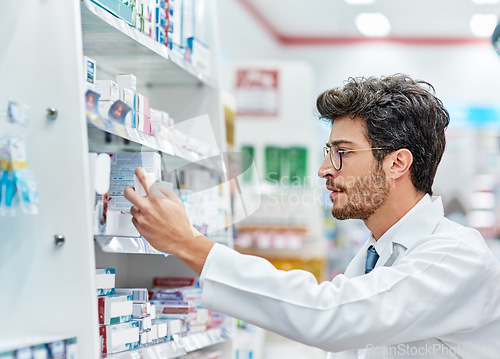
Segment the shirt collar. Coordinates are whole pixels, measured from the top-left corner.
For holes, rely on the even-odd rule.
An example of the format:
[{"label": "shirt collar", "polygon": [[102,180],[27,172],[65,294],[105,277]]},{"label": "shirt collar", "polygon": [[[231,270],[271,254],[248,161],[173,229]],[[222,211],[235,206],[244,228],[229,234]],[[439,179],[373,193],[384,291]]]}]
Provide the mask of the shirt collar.
[{"label": "shirt collar", "polygon": [[409,247],[416,237],[431,233],[437,224],[436,219],[443,216],[443,212],[442,202],[440,197],[432,197],[426,193],[423,198],[413,207],[397,222],[382,235],[377,242],[371,234],[368,245],[373,245],[380,257],[381,264],[386,262],[392,256],[394,243],[402,245],[405,249]]}]

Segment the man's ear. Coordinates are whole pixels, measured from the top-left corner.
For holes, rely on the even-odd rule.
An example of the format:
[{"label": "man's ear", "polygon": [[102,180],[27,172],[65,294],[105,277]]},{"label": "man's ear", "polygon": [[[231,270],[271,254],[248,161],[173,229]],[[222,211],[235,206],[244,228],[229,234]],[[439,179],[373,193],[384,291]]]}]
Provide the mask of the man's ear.
[{"label": "man's ear", "polygon": [[398,150],[391,153],[386,157],[387,173],[389,177],[395,180],[407,174],[409,175],[409,169],[413,162],[413,157],[411,152],[407,149],[402,148]]}]

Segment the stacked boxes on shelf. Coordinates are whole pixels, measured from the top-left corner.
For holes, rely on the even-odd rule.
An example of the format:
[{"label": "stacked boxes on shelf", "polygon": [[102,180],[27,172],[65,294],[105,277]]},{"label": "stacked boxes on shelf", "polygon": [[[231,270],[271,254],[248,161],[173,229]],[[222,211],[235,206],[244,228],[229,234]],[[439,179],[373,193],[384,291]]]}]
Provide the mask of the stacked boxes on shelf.
[{"label": "stacked boxes on shelf", "polygon": [[208,21],[209,15],[207,12],[208,7],[205,0],[169,0],[168,13],[168,46],[177,53],[181,54],[186,61],[192,63],[195,68],[201,73],[205,75],[209,74],[210,70],[209,47],[209,36]]},{"label": "stacked boxes on shelf", "polygon": [[127,24],[132,25],[134,20],[134,1],[114,0],[90,0],[110,12],[127,23]]},{"label": "stacked boxes on shelf", "polygon": [[[137,92],[136,86],[137,80],[134,74],[120,74],[116,76],[116,81],[108,80],[96,80],[95,91],[100,95],[99,100],[99,112],[103,119],[115,119],[121,117],[111,113],[115,108],[113,105],[119,100],[130,108],[130,112],[125,115],[124,124],[127,128],[136,129],[141,132],[148,135],[152,135],[156,134],[158,122],[151,126],[151,110],[156,114],[158,110],[151,109],[149,105],[149,99],[141,94]],[[168,122],[168,114],[166,116]]]},{"label": "stacked boxes on shelf", "polygon": [[206,0],[138,0],[127,2],[120,0],[91,0],[138,30],[155,41],[172,49],[188,62],[192,63],[202,74],[207,75],[210,69],[209,49],[210,45],[207,7]]},{"label": "stacked boxes on shelf", "polygon": [[115,288],[114,282],[115,276],[115,270],[111,268],[96,269],[96,277],[98,300],[99,331],[101,338],[101,354],[111,354],[174,340],[174,341],[189,334],[202,332],[222,325],[224,317],[220,314],[208,311],[200,306],[201,298],[201,289],[197,286],[194,278],[159,277],[154,279],[155,288],[151,292],[144,288]]},{"label": "stacked boxes on shelf", "polygon": [[[119,92],[119,100],[123,101],[127,105],[131,108],[130,117],[125,120],[125,125],[126,125],[132,128],[138,128],[137,121],[137,92],[136,88],[137,80],[134,74],[120,74],[116,76],[116,82]],[[107,114],[107,111],[101,111],[100,107],[100,114]]]},{"label": "stacked boxes on shelf", "polygon": [[156,41],[164,45],[168,45],[167,37],[169,24],[168,19],[168,1],[164,0],[155,0],[153,6],[151,14],[151,30],[150,37]]},{"label": "stacked boxes on shelf", "polygon": [[6,350],[0,349],[0,359],[77,359],[77,340],[75,337],[66,339],[53,341],[32,345],[24,345],[14,349]]},{"label": "stacked boxes on shelf", "polygon": [[117,293],[114,283],[115,279],[115,270],[111,268],[96,269],[96,279],[98,299],[98,314],[99,334],[101,338],[101,351],[104,355],[132,349],[139,347],[139,323],[133,320],[133,295],[126,293]]},{"label": "stacked boxes on shelf", "polygon": [[155,305],[150,303],[148,300],[149,295],[147,288],[121,288],[116,290],[117,294],[130,295],[133,297],[133,312],[132,310],[133,320],[139,324],[139,328],[140,346],[142,347],[153,344],[164,342],[168,339],[168,326],[166,321],[156,320],[156,310]]},{"label": "stacked boxes on shelf", "polygon": [[180,331],[170,329],[170,335],[179,334],[186,334],[206,331],[208,329],[218,327],[223,324],[223,317],[220,313],[212,312],[205,308],[201,308],[201,291],[194,278],[172,277],[156,277],[154,280],[154,288],[150,294],[151,301],[156,307],[156,316],[167,320],[170,328],[180,329]]},{"label": "stacked boxes on shelf", "polygon": [[96,271],[96,280],[97,295],[100,296],[112,295],[115,294],[115,268],[97,268]]},{"label": "stacked boxes on shelf", "polygon": [[[186,150],[197,153],[197,157],[205,158],[219,154],[218,149],[199,138],[195,138],[175,128],[173,119],[168,112],[150,107],[149,98],[143,95],[137,91],[137,77],[133,74],[118,74],[115,80],[95,80],[95,70],[89,75],[88,68],[84,76],[89,89],[99,94],[98,108],[102,123],[94,123],[97,127],[112,128],[112,120],[121,121],[126,130],[125,136],[131,137],[133,131],[137,131],[142,135],[154,136],[161,143],[166,142]],[[86,66],[95,69],[96,63],[93,59],[85,57]],[[129,107],[131,111],[125,112],[123,106],[116,106],[120,103]],[[92,83],[87,82],[88,78],[92,79]]]},{"label": "stacked boxes on shelf", "polygon": [[169,2],[166,0],[136,0],[134,8],[135,12],[134,17],[133,26],[142,33],[163,45],[167,45],[167,34],[169,25],[168,20],[168,10]]}]

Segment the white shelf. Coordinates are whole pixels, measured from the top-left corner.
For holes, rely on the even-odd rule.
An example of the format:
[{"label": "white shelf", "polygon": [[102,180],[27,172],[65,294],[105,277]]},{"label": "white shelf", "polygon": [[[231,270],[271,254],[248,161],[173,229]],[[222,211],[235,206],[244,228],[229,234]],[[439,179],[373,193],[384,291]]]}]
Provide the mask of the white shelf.
[{"label": "white shelf", "polygon": [[[4,84],[0,89],[0,101],[5,105],[11,99],[29,107],[29,125],[24,127],[8,123],[6,118],[2,117],[0,126],[14,136],[25,136],[29,167],[35,175],[39,196],[39,213],[35,215],[18,214],[14,218],[0,217],[1,238],[0,251],[0,281],[6,293],[16,293],[16,296],[4,296],[0,303],[9,310],[3,314],[0,329],[0,347],[8,350],[14,346],[30,345],[61,337],[77,339],[78,358],[94,359],[101,358],[95,285],[95,266],[116,268],[124,287],[147,287],[153,277],[159,273],[180,276],[192,275],[192,271],[178,259],[173,257],[104,254],[93,240],[94,207],[92,203],[93,187],[90,180],[88,127],[100,132],[95,125],[88,125],[86,118],[82,54],[97,60],[97,79],[114,79],[118,73],[134,73],[137,77],[138,92],[150,98],[152,107],[165,110],[179,122],[205,115],[211,117],[217,143],[224,144],[224,132],[220,93],[216,86],[217,71],[209,71],[211,78],[205,77],[177,54],[142,34],[88,0],[21,2],[11,0],[2,3],[6,15],[0,26],[8,52],[3,56],[0,71]],[[148,354],[152,349],[167,358],[178,357],[195,348],[216,344],[218,333],[210,331],[178,340],[179,346],[175,349],[172,342],[139,349],[138,356],[143,351],[145,358],[159,358]],[[193,161],[192,155],[139,133],[130,133],[123,129],[121,136],[138,144],[166,153],[164,161]],[[47,108],[56,108],[58,115],[56,119],[46,119]],[[216,42],[212,41],[211,59],[216,59]],[[231,357],[228,349],[224,351],[224,359]],[[215,0],[210,0],[210,10],[215,6]],[[216,24],[216,19],[207,19],[210,24]],[[217,61],[210,61],[215,70]],[[209,35],[216,40],[215,31]],[[135,358],[132,353],[124,358]],[[64,242],[54,240],[63,237]],[[27,83],[19,78],[30,79]],[[116,128],[109,133],[118,133]],[[226,348],[229,342],[220,345]]]},{"label": "white shelf", "polygon": [[101,248],[104,252],[113,253],[128,253],[151,254],[159,254],[163,255],[168,256],[168,254],[156,251],[150,247],[147,241],[141,237],[107,236],[109,235],[95,235],[94,237],[97,243]]},{"label": "white shelf", "polygon": [[12,338],[7,341],[0,341],[0,353],[11,351],[39,345],[44,344],[52,343],[66,340],[71,339],[71,337],[63,336],[28,336],[26,337]]},{"label": "white shelf", "polygon": [[182,55],[155,41],[107,11],[88,0],[83,0],[81,10],[84,54],[95,59],[100,70],[114,76],[119,73],[132,73],[136,75],[139,84],[154,86],[171,86],[204,84],[213,87],[217,87],[217,83],[214,77],[207,76],[199,72],[189,63],[183,60]]},{"label": "white shelf", "polygon": [[[103,252],[112,253],[124,253],[151,254],[169,256],[169,254],[157,251],[149,246],[146,240],[141,237],[113,236],[115,235],[94,235],[95,240]],[[225,235],[208,235],[214,241],[225,245],[232,246],[232,232]]]},{"label": "white shelf", "polygon": [[214,345],[219,344],[231,339],[231,335],[226,328],[223,327],[210,329],[204,332],[189,334],[183,337],[179,337],[174,340],[165,343],[161,343],[130,351],[103,356],[103,358],[114,359],[166,359],[177,358],[188,353]]}]

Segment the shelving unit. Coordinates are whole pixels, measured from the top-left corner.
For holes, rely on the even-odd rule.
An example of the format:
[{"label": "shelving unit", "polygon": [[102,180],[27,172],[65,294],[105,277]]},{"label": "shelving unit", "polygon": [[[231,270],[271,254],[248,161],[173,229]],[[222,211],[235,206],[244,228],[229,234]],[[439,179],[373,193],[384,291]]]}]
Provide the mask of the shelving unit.
[{"label": "shelving unit", "polygon": [[[220,95],[217,85],[215,0],[208,0],[212,25],[210,71],[201,73],[176,53],[146,37],[88,0],[55,0],[47,2],[19,1],[9,0],[3,7],[0,41],[4,49],[0,63],[3,85],[0,89],[0,134],[26,138],[28,163],[35,175],[39,193],[39,215],[29,215],[18,212],[14,218],[0,217],[0,280],[4,294],[0,300],[0,305],[8,309],[3,317],[0,332],[0,348],[13,343],[35,343],[40,337],[77,338],[79,358],[100,358],[95,287],[95,267],[115,267],[117,272],[117,287],[150,287],[154,275],[188,276],[194,273],[176,258],[152,254],[126,254],[107,252],[94,242],[93,225],[94,195],[91,188],[88,155],[89,151],[105,151],[111,147],[93,140],[105,133],[88,124],[85,114],[85,88],[83,78],[83,54],[97,60],[97,79],[113,79],[118,73],[134,73],[137,77],[137,91],[150,98],[151,107],[167,111],[178,123],[202,116],[208,116],[219,152],[226,149]],[[231,321],[222,327],[184,337],[176,343],[168,343],[107,357],[120,358],[156,358],[161,352],[165,357],[173,358],[213,344],[221,348],[224,358],[231,358]],[[190,162],[197,159],[189,153],[137,134],[128,138],[137,149],[143,146],[164,152],[167,163]],[[11,123],[4,114],[9,100],[28,106],[29,124],[25,127]],[[232,246],[232,232],[225,230],[213,234],[216,240]],[[201,164],[208,171],[224,171],[224,166]],[[226,182],[223,201],[230,208],[229,190]],[[57,109],[56,119],[48,119],[47,108]]]},{"label": "shelving unit", "polygon": [[134,359],[138,358],[147,359],[168,359],[179,358],[194,351],[215,345],[224,343],[232,337],[224,329],[218,328],[214,329],[210,329],[205,332],[191,334],[184,337],[180,337],[172,341],[130,351],[107,355],[106,358],[111,359]]},{"label": "shelving unit", "polygon": [[[213,87],[217,86],[217,75],[213,67],[210,72],[213,76],[201,73],[190,64],[183,60],[181,56],[165,46],[146,36],[105,10],[88,0],[82,0],[85,5],[81,8],[84,53],[88,56],[100,59],[100,70],[114,76],[118,70],[125,73],[135,73],[140,83],[145,84],[173,86],[186,85],[192,85],[199,82]],[[103,53],[104,49],[111,53]]]}]

